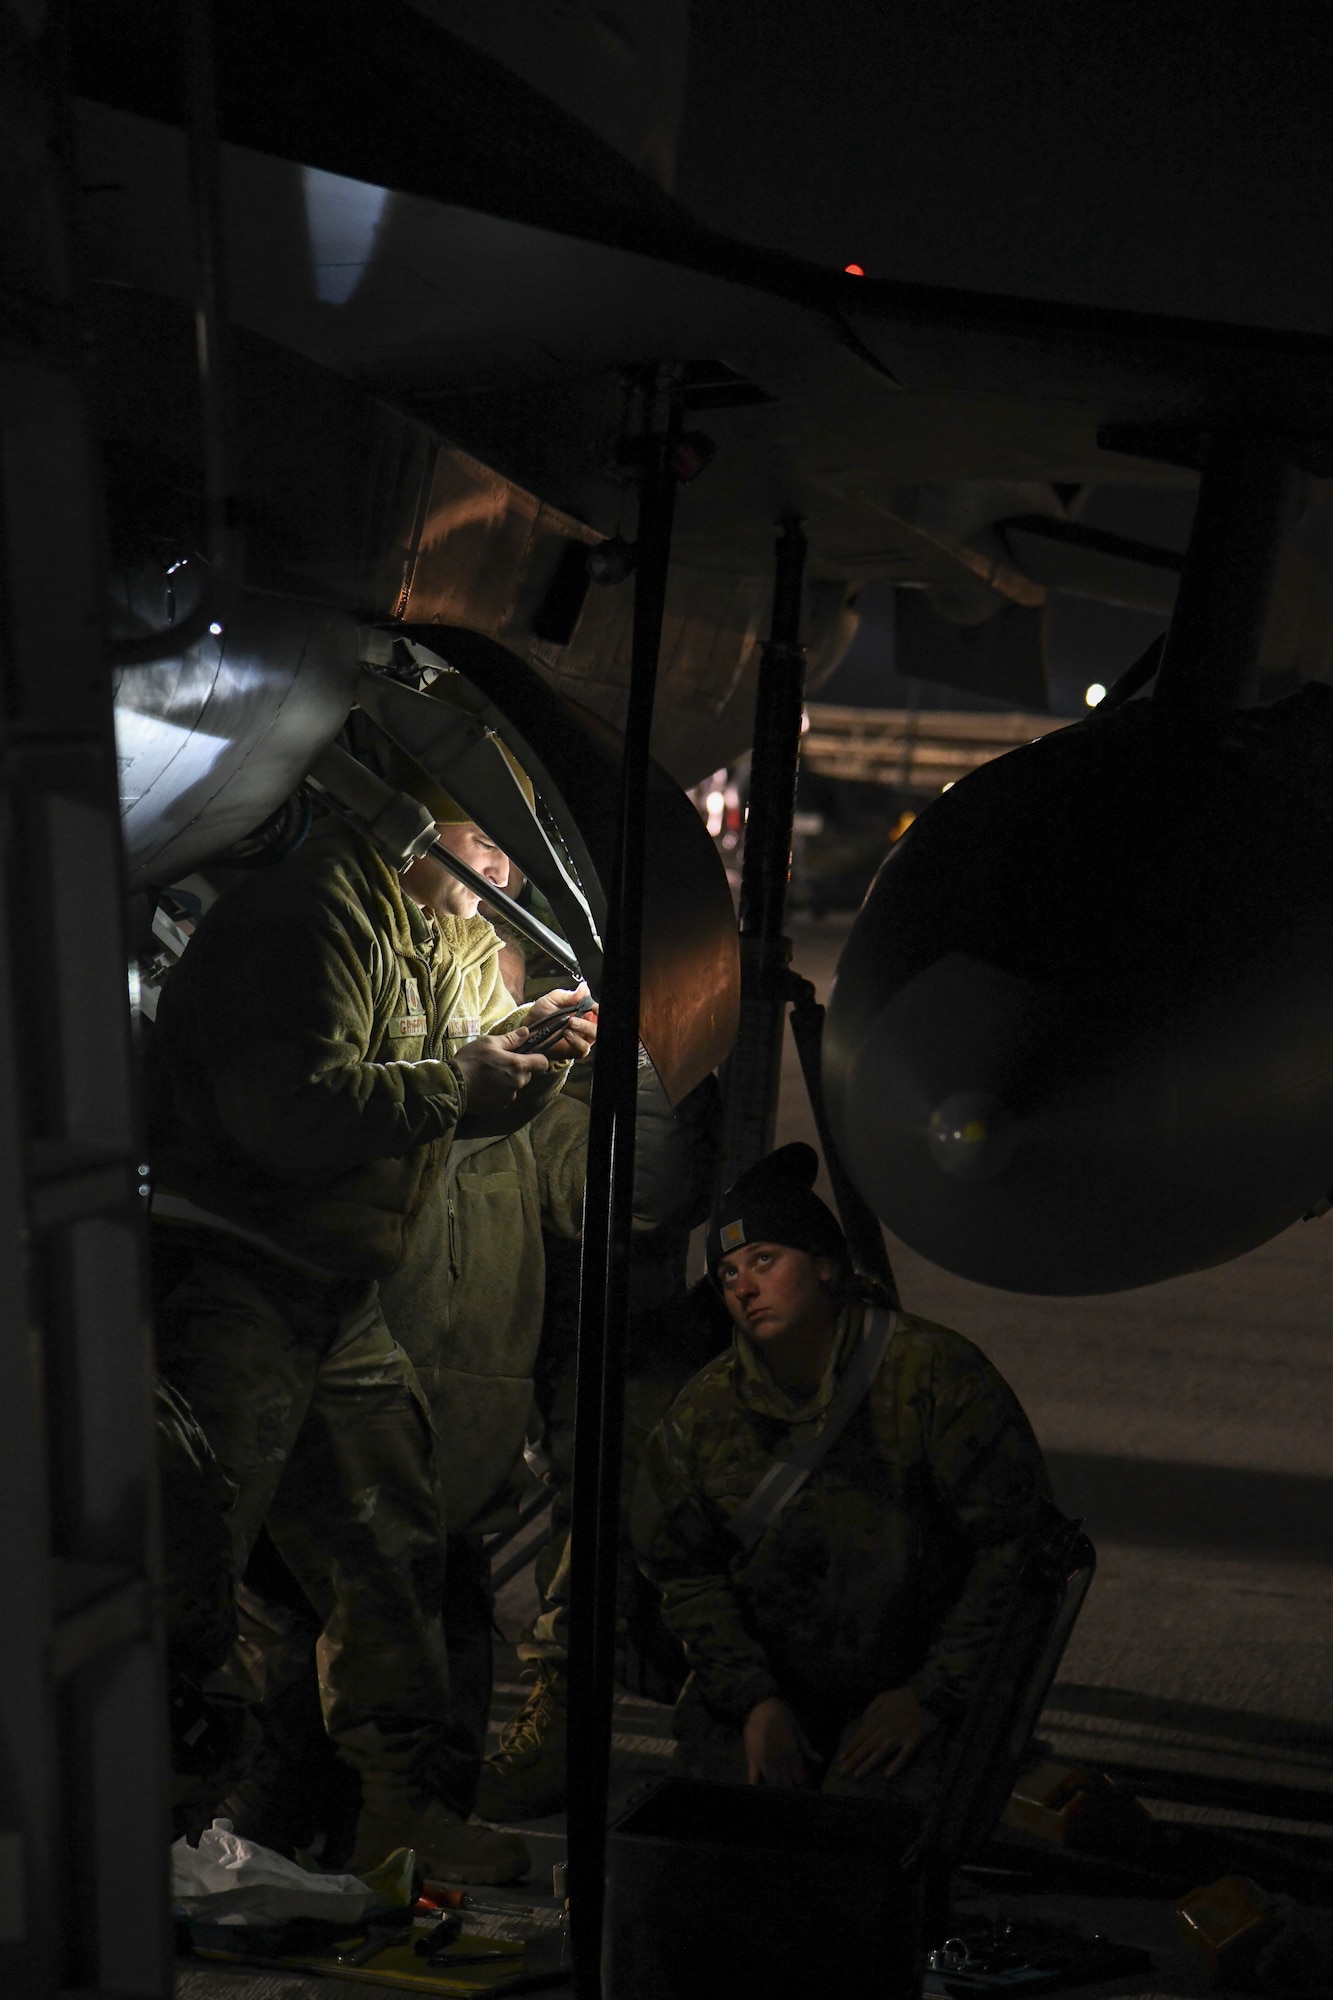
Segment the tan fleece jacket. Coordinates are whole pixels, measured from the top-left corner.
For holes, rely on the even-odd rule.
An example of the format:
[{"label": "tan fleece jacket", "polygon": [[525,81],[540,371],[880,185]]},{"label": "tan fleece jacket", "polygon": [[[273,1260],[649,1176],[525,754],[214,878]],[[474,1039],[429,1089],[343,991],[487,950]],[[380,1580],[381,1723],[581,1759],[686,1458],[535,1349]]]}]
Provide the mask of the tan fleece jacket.
[{"label": "tan fleece jacket", "polygon": [[[500,980],[495,933],[483,918],[437,920],[422,914],[368,842],[337,825],[324,824],[289,861],[231,888],[214,906],[164,989],[148,1061],[150,1147],[156,1186],[261,1234],[294,1256],[344,1277],[383,1276],[398,1266],[409,1230],[465,1112],[465,1085],[448,1059],[460,1043],[479,1033],[502,1032],[523,1020]],[[554,1069],[523,1091],[523,1113],[532,1116],[563,1077]]]}]

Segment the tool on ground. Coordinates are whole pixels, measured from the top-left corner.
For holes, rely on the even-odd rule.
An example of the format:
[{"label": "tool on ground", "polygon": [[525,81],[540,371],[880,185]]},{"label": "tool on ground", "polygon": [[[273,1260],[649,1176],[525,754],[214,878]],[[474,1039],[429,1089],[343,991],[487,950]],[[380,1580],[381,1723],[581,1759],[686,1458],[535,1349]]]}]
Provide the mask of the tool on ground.
[{"label": "tool on ground", "polygon": [[433,1905],[441,1909],[464,1910],[528,1921],[551,1922],[553,1914],[549,1908],[478,1898],[471,1891],[428,1879],[424,1884],[420,1901],[423,1907]]},{"label": "tool on ground", "polygon": [[460,1935],[462,1928],[462,1916],[451,1912],[427,1933],[414,1941],[413,1949],[416,1956],[429,1957],[453,1942]]},{"label": "tool on ground", "polygon": [[960,1923],[956,1932],[929,1955],[923,1991],[928,1996],[949,1996],[949,2000],[967,2000],[967,1996],[991,1993],[1009,1996],[1061,1992],[1151,1970],[1150,1955],[1138,1947],[1119,1944],[1099,1934],[1087,1938],[1064,1925],[1024,1916],[1010,1918],[997,1913],[994,1917],[976,1916]]},{"label": "tool on ground", "polygon": [[336,1953],[336,1962],[341,1966],[358,1967],[367,1963],[394,1942],[394,1933],[388,1931],[374,1932],[356,1944]]},{"label": "tool on ground", "polygon": [[489,1950],[470,1953],[445,1953],[436,1958],[427,1960],[427,1965],[433,1968],[452,1967],[465,1965],[497,1963],[503,1961],[516,1965],[521,1959],[522,1953]]}]

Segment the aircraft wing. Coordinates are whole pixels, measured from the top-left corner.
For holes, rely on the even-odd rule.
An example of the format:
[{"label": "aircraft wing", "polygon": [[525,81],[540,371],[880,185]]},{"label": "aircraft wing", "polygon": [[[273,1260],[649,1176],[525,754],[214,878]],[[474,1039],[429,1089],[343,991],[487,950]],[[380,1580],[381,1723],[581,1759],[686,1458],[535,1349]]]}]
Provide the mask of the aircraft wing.
[{"label": "aircraft wing", "polygon": [[[666,676],[684,718],[662,750],[669,767],[693,780],[745,741],[776,519],[794,513],[806,523],[815,603],[812,682],[851,629],[841,609],[870,578],[920,587],[933,613],[965,630],[1002,617],[983,690],[1042,705],[1041,611],[1049,586],[1169,610],[1175,575],[1163,552],[1096,547],[1071,515],[1070,496],[1103,483],[1189,485],[1211,428],[1257,426],[1299,439],[1309,469],[1320,472],[1333,427],[1333,339],[858,277],[718,235],[542,94],[401,0],[320,7],[278,0],[262,9],[220,10],[217,55],[230,311],[234,320],[388,400],[593,534],[615,533],[623,517],[627,475],[614,460],[626,372],[661,357],[685,366],[687,416],[717,447],[707,473],[681,495],[670,620],[708,636]],[[76,7],[74,45],[86,265],[92,278],[187,298],[192,282],[180,87],[154,9]],[[621,615],[601,600],[547,673],[614,717]],[[931,620],[908,625],[928,651]]]}]

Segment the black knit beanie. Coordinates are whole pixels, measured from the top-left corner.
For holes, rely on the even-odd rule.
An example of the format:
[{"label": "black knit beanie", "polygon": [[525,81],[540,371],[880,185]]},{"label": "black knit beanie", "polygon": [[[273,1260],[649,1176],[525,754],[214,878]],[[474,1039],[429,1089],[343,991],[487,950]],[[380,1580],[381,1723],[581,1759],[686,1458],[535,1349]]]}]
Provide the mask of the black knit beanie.
[{"label": "black knit beanie", "polygon": [[797,1142],[779,1148],[741,1176],[725,1194],[714,1213],[706,1243],[707,1273],[716,1286],[716,1265],[745,1244],[758,1241],[786,1245],[845,1264],[849,1263],[846,1239],[832,1211],[812,1192],[820,1163],[812,1146]]}]

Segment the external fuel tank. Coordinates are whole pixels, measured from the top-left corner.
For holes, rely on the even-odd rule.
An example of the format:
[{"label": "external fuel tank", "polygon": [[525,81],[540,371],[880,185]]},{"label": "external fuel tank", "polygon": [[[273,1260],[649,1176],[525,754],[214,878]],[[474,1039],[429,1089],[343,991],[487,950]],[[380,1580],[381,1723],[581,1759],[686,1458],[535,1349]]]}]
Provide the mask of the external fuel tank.
[{"label": "external fuel tank", "polygon": [[1333,1185],[1333,689],[1313,684],[1273,708],[1185,720],[1143,701],[1051,734],[976,771],[930,805],[886,859],[857,919],[839,966],[826,1026],[825,1063],[829,1114],[849,1171],[888,1227],[932,1261],[978,1282],[1035,1293],[1086,1294],[1137,1286],[1224,1261],[1268,1239],[1307,1212]]}]

